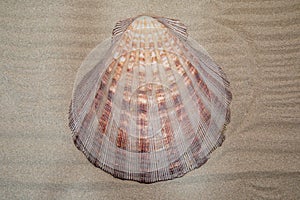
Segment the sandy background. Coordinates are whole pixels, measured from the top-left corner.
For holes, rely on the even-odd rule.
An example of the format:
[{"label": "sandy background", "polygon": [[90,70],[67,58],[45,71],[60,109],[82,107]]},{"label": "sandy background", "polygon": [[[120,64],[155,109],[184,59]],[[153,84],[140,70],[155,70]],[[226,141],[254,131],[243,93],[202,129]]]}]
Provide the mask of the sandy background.
[{"label": "sandy background", "polygon": [[[1,0],[0,5],[0,63],[0,199],[300,199],[300,0],[286,0],[270,1],[266,0],[188,1],[137,1],[131,0],[113,1],[58,1],[27,1]],[[147,185],[117,179],[90,164],[84,156],[73,144],[68,126],[68,109],[77,69],[87,54],[98,44],[106,38],[111,36],[111,31],[118,20],[137,15],[142,13],[147,13],[179,19],[188,26],[189,35],[205,47],[210,54],[223,68],[231,83],[233,96],[231,121],[226,130],[226,139],[222,147],[217,149],[205,165],[179,179]]]}]

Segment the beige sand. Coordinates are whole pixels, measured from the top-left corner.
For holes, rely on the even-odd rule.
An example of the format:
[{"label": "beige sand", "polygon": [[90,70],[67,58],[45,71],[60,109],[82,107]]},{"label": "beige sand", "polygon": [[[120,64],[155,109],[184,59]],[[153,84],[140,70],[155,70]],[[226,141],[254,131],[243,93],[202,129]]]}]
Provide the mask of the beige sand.
[{"label": "beige sand", "polygon": [[[1,29],[0,102],[0,199],[234,199],[300,199],[300,5],[298,0],[264,1],[266,0],[190,1],[143,1],[125,0],[101,1],[91,0],[84,2],[62,1],[1,1],[0,6]],[[147,185],[117,179],[90,164],[84,156],[73,144],[68,126],[68,109],[77,69],[89,51],[104,39],[111,36],[112,29],[116,21],[142,13],[152,14],[181,19],[188,27],[189,34],[207,49],[210,54],[223,68],[231,83],[233,96],[231,121],[225,133],[226,139],[222,147],[216,150],[205,165],[175,180]]]}]

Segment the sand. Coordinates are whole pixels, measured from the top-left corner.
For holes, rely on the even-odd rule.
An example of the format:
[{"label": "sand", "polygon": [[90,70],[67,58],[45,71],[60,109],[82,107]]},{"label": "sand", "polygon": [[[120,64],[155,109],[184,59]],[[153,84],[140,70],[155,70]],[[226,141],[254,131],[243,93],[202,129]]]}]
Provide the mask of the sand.
[{"label": "sand", "polygon": [[[64,1],[0,1],[1,38],[0,49],[0,112],[0,199],[300,199],[300,5],[298,0],[267,1],[263,0],[191,1],[137,1],[131,0],[113,1]],[[179,19],[187,25],[189,35],[200,43],[223,69],[229,78],[233,95],[231,122],[225,131],[226,139],[222,146],[216,150],[206,164],[178,179],[150,184],[141,184],[136,182],[119,180],[93,166],[73,144],[68,124],[68,110],[77,70],[85,57],[96,45],[110,36],[115,23],[119,20],[145,13]]]}]

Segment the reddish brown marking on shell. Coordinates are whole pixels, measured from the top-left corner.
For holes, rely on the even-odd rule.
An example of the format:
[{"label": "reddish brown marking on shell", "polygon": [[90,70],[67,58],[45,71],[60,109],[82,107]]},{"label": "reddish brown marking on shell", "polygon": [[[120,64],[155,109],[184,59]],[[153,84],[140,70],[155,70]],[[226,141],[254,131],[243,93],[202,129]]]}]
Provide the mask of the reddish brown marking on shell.
[{"label": "reddish brown marking on shell", "polygon": [[169,166],[169,169],[171,173],[171,174],[175,174],[174,173],[182,171],[183,169],[182,163],[178,160],[174,161],[176,162],[172,162]]},{"label": "reddish brown marking on shell", "polygon": [[[130,67],[135,61],[136,52],[132,51],[129,55],[128,59],[127,66],[127,70],[125,67],[126,74],[126,78],[125,78],[127,81],[125,86],[124,87],[123,96],[121,104],[121,110],[123,110],[120,115],[120,120],[119,124],[116,124],[119,126],[118,130],[118,136],[116,142],[118,147],[119,146],[123,149],[128,149],[130,144],[128,144],[129,138],[130,137],[127,131],[130,122],[129,121],[131,115],[130,111],[126,111],[125,108],[130,106],[130,101],[131,87],[131,83],[133,76],[133,71],[132,67]],[[119,162],[120,161],[116,160],[118,164]],[[124,55],[125,58],[128,55]],[[112,142],[113,138],[111,138]],[[124,157],[126,156],[125,154]]]},{"label": "reddish brown marking on shell", "polygon": [[[209,111],[206,109],[201,99],[196,93],[193,84],[192,86],[192,82],[186,73],[184,71],[182,75],[189,91],[194,102],[198,102],[197,103],[199,107],[199,110],[201,118],[202,119],[208,124],[211,116],[210,115]],[[194,74],[196,79],[197,80],[201,90],[206,96],[210,97],[210,93],[208,89],[206,84],[201,80],[198,73],[193,65],[189,62],[187,62],[188,64],[189,69],[191,70],[192,74]],[[178,71],[183,71],[183,68],[181,63],[178,58],[175,57],[175,64],[177,68]]]},{"label": "reddish brown marking on shell", "polygon": [[104,111],[99,121],[99,126],[100,124],[101,129],[100,129],[103,134],[106,134],[106,128],[108,124],[108,120],[111,113],[112,105],[111,101],[107,100],[107,101],[104,107]]},{"label": "reddish brown marking on shell", "polygon": [[128,140],[127,137],[128,139],[128,134],[126,132],[119,128],[118,131],[118,133],[116,141],[116,146],[122,149],[126,149],[127,147]]},{"label": "reddish brown marking on shell", "polygon": [[160,84],[158,88],[156,91],[156,98],[158,105],[158,110],[160,114],[162,127],[162,133],[164,136],[164,140],[163,138],[164,144],[165,146],[169,146],[169,145],[172,141],[174,139],[173,135],[173,131],[171,126],[170,124],[170,120],[168,116],[167,111],[166,99],[164,95],[164,91],[161,85]]},{"label": "reddish brown marking on shell", "polygon": [[[109,66],[106,71],[105,71],[103,76],[98,90],[97,91],[92,105],[91,108],[84,118],[83,122],[82,123],[82,127],[84,128],[88,126],[88,124],[90,124],[92,119],[99,107],[101,101],[103,97],[105,88],[107,87],[108,78],[110,73],[112,69],[115,64],[115,61],[113,61]],[[100,127],[101,132],[105,131],[105,128],[102,128],[106,126],[104,123],[104,121],[102,121]],[[109,108],[109,104],[106,109],[107,111],[105,112],[110,112]]]},{"label": "reddish brown marking on shell", "polygon": [[171,126],[171,124],[170,119],[166,117],[164,120],[165,122],[162,129],[162,133],[164,134],[164,145],[167,147],[169,147],[172,142],[173,144],[174,140],[174,132]]},{"label": "reddish brown marking on shell", "polygon": [[143,42],[140,43],[140,48],[143,49],[145,48],[145,43]]},{"label": "reddish brown marking on shell", "polygon": [[93,113],[90,113],[86,115],[83,122],[83,127],[86,127],[88,124],[88,122],[89,124],[92,119],[94,115]]},{"label": "reddish brown marking on shell", "polygon": [[[120,78],[121,73],[122,71],[123,63],[122,63],[119,61],[115,70],[115,75],[112,79],[111,84],[110,84],[106,102],[104,108],[104,110],[99,120],[99,124],[102,134],[106,134],[107,124],[108,126],[108,121],[111,115],[112,107],[112,99],[115,93],[115,88],[117,84],[117,82]],[[100,102],[100,99],[99,100]]]},{"label": "reddish brown marking on shell", "polygon": [[143,153],[151,152],[150,151],[150,143],[149,139],[145,138],[140,138],[138,139],[137,140],[137,151]]},{"label": "reddish brown marking on shell", "polygon": [[194,76],[198,83],[200,88],[204,93],[205,94],[210,98],[210,92],[207,86],[202,79],[201,79],[199,74],[193,65],[189,62],[187,62],[187,64],[191,72]]},{"label": "reddish brown marking on shell", "polygon": [[116,63],[115,59],[109,66],[102,77],[100,85],[98,90],[97,91],[95,98],[93,102],[93,106],[91,106],[95,108],[95,110],[98,110],[98,108],[103,97],[106,86],[107,88],[108,78],[112,70]]}]

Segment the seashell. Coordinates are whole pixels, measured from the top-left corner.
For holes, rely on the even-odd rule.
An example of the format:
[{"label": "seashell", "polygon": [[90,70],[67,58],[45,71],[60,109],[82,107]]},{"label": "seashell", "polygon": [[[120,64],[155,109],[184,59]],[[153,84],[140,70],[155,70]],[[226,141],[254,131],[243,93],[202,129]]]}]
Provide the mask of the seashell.
[{"label": "seashell", "polygon": [[113,30],[112,39],[103,42],[93,50],[80,67],[74,87],[69,116],[70,120],[70,127],[73,133],[73,139],[76,146],[87,158],[91,163],[118,178],[148,183],[180,177],[205,163],[213,150],[222,144],[224,137],[222,131],[229,120],[229,106],[231,99],[229,84],[222,69],[216,65],[206,51],[198,44],[187,36],[186,27],[177,20],[159,17],[143,16],[139,16],[118,22]]}]

